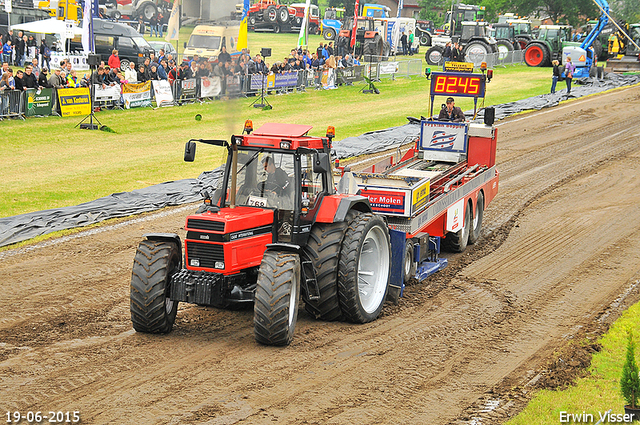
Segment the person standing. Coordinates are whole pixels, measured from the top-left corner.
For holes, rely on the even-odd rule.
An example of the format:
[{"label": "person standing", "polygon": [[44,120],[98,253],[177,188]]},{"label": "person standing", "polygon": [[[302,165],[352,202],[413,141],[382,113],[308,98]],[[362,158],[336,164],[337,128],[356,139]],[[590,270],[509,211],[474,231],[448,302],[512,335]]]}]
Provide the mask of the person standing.
[{"label": "person standing", "polygon": [[157,29],[156,29],[158,37],[162,38],[163,37],[163,33],[164,17],[160,11],[159,10],[156,18],[157,20]]},{"label": "person standing", "polygon": [[565,65],[565,79],[567,87],[567,94],[571,94],[571,86],[573,75],[576,69],[575,65],[573,64],[570,56],[567,57],[567,62]]},{"label": "person standing", "polygon": [[556,86],[561,74],[561,72],[558,60],[553,60],[552,62],[553,70],[551,92],[553,95],[555,92]]},{"label": "person standing", "polygon": [[44,68],[46,64],[46,68],[50,68],[50,63],[51,53],[50,49],[46,43],[44,37],[41,41],[40,47],[41,63],[41,67]]},{"label": "person standing", "polygon": [[402,34],[400,38],[401,45],[402,47],[403,55],[407,55],[408,54],[407,49],[408,51],[407,44],[407,36],[405,32],[406,31],[402,31]]},{"label": "person standing", "polygon": [[443,71],[445,71],[445,64],[446,62],[451,60],[452,56],[452,46],[451,42],[447,42],[443,53]]},{"label": "person standing", "polygon": [[157,29],[157,16],[155,15],[149,19],[149,33],[150,37],[156,37],[158,36]]},{"label": "person standing", "polygon": [[2,53],[3,58],[3,62],[5,62],[10,63],[13,50],[13,48],[11,40],[7,40],[3,46]]},{"label": "person standing", "polygon": [[118,54],[118,50],[117,49],[113,49],[112,51],[112,55],[109,57],[108,62],[108,66],[111,68],[115,68],[119,69],[121,65],[121,62]]},{"label": "person standing", "polygon": [[413,45],[415,37],[413,31],[411,30],[409,30],[408,40],[409,50],[409,55],[413,55],[414,53],[413,49]]}]

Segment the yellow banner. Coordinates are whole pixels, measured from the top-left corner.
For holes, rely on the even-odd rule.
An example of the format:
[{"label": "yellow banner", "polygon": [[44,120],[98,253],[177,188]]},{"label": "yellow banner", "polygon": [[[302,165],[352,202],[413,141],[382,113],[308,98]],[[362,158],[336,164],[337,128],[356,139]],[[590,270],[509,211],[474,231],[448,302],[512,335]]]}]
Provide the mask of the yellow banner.
[{"label": "yellow banner", "polygon": [[147,92],[151,90],[151,80],[143,83],[130,83],[122,85],[122,93],[125,94],[140,93]]},{"label": "yellow banner", "polygon": [[446,62],[445,63],[445,71],[460,72],[473,72],[474,67],[474,63],[462,62],[458,62],[448,61]]},{"label": "yellow banner", "polygon": [[68,88],[66,89],[58,89],[57,93],[61,110],[62,117],[82,115],[89,115],[91,112],[91,106],[89,88]]}]

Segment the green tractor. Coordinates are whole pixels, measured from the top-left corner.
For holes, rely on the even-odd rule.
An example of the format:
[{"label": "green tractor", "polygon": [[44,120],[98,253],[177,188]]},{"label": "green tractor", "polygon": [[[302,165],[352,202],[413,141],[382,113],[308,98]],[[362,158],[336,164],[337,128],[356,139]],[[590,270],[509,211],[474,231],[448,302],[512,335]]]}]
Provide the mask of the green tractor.
[{"label": "green tractor", "polygon": [[571,35],[572,27],[563,25],[541,25],[539,32],[538,37],[527,44],[525,49],[524,56],[525,63],[529,66],[537,67],[546,66],[550,66],[553,60],[558,60],[562,63],[562,55],[564,47],[569,46],[580,46],[579,42],[571,42]]}]

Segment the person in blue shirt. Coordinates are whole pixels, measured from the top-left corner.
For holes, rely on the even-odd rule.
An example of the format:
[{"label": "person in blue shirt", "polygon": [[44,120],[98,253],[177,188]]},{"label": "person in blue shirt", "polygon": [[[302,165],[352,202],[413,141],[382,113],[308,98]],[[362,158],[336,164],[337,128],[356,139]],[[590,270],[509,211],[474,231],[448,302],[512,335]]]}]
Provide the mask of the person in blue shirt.
[{"label": "person in blue shirt", "polygon": [[3,58],[3,62],[10,62],[13,50],[13,46],[12,45],[11,40],[7,40],[7,42],[3,45],[2,54]]}]

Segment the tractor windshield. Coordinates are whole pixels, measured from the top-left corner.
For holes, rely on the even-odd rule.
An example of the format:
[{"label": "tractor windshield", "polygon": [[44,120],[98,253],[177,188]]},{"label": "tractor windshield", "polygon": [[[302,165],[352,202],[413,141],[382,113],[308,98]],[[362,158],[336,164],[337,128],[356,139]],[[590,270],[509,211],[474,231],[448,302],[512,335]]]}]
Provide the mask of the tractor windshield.
[{"label": "tractor windshield", "polygon": [[[257,206],[290,210],[294,209],[295,186],[294,175],[294,155],[290,153],[278,153],[246,150],[239,148],[238,153],[238,168],[236,188],[236,201],[237,205]],[[231,187],[230,176],[227,185],[226,203],[229,204],[229,191]]]},{"label": "tractor windshield", "polygon": [[506,27],[499,27],[495,28],[495,33],[494,37],[498,39],[512,39],[514,38],[513,27],[508,26],[510,27],[504,26]]}]

